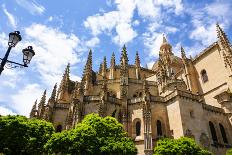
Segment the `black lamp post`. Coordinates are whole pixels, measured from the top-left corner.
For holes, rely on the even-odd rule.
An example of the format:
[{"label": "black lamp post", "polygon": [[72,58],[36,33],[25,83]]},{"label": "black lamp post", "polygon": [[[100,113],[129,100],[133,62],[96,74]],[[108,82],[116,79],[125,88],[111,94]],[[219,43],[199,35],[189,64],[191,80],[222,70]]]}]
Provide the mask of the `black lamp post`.
[{"label": "black lamp post", "polygon": [[19,66],[25,67],[29,67],[27,65],[29,64],[32,58],[35,54],[35,52],[33,50],[32,46],[28,46],[28,47],[22,50],[23,54],[23,63],[25,64],[22,64],[15,62],[7,60],[9,55],[12,48],[13,47],[15,47],[18,42],[22,39],[19,31],[14,31],[16,32],[9,33],[8,49],[6,53],[5,54],[4,58],[0,58],[1,62],[0,69],[0,76],[1,74],[4,69],[4,67],[6,63],[15,64]]}]

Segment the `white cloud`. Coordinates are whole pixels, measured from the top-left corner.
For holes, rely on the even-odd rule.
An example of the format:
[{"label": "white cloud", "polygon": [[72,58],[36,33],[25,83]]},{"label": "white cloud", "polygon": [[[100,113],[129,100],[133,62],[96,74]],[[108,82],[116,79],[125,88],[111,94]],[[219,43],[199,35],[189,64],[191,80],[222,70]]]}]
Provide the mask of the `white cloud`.
[{"label": "white cloud", "polygon": [[32,104],[33,106],[35,100],[38,99],[38,101],[39,101],[41,97],[44,90],[41,88],[39,84],[28,84],[28,85],[21,89],[18,93],[11,96],[12,102],[12,107],[18,114],[22,115],[29,116],[30,110],[31,112]]},{"label": "white cloud", "polygon": [[174,12],[178,15],[183,11],[183,7],[182,0],[154,0],[154,3],[158,5],[163,5],[165,7],[170,8],[174,8]]},{"label": "white cloud", "polygon": [[144,39],[144,43],[145,47],[150,51],[148,51],[149,57],[154,57],[158,56],[159,52],[160,45],[162,44],[163,35],[162,33],[158,33],[154,32],[152,33],[144,33],[143,35]]},{"label": "white cloud", "polygon": [[208,46],[217,40],[216,28],[215,24],[211,24],[210,26],[204,27],[203,25],[198,27],[192,31],[191,35],[190,33],[190,38],[193,39],[194,39],[201,42],[204,46]]},{"label": "white cloud", "polygon": [[132,40],[137,36],[137,33],[132,29],[130,24],[126,23],[123,23],[116,26],[116,31],[118,35],[113,38],[113,40],[115,43],[120,45],[121,46],[126,43],[131,41]]},{"label": "white cloud", "polygon": [[39,14],[43,14],[45,10],[44,6],[43,6],[39,4],[34,0],[16,0],[17,4],[19,5],[30,12],[30,13],[34,15]]},{"label": "white cloud", "polygon": [[9,115],[15,115],[17,114],[12,111],[12,110],[2,106],[0,106],[0,115],[4,116]]},{"label": "white cloud", "polygon": [[9,12],[8,11],[5,6],[4,4],[2,5],[3,11],[7,17],[10,24],[14,29],[17,27],[17,23],[15,17],[13,16],[14,15]]},{"label": "white cloud", "polygon": [[[80,42],[79,38],[76,35],[72,34],[66,34],[54,28],[39,24],[32,24],[32,25],[26,28],[25,31],[27,40],[30,40],[30,42],[34,48],[36,54],[32,61],[35,63],[36,70],[41,74],[42,79],[40,79],[48,85],[52,85],[57,82],[58,82],[66,65],[69,61],[72,64],[78,63],[80,61],[79,56],[82,51],[82,50],[79,44]],[[28,43],[23,43],[26,44]]]},{"label": "white cloud", "polygon": [[134,0],[129,0],[125,1],[121,0],[117,0],[113,2],[117,5],[117,9],[116,11],[112,11],[102,14],[103,15],[98,14],[91,16],[90,16],[84,21],[84,25],[85,27],[90,29],[93,35],[96,36],[102,33],[111,33],[111,32],[114,28],[116,32],[116,36],[113,37],[113,41],[117,44],[121,45],[131,41],[134,37],[138,36],[137,35],[136,31],[134,31],[131,25],[132,25],[132,19],[134,12],[134,10],[136,6]]},{"label": "white cloud", "polygon": [[94,37],[89,40],[85,42],[86,46],[90,48],[94,47],[100,43],[100,41],[98,37]]}]

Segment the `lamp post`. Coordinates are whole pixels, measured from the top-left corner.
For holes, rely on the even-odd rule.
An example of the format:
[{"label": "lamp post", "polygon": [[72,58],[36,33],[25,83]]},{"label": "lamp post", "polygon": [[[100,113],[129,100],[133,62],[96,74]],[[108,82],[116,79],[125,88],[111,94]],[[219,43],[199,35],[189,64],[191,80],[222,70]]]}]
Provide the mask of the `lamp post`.
[{"label": "lamp post", "polygon": [[5,54],[4,58],[0,58],[1,62],[0,69],[0,76],[1,74],[4,69],[4,67],[6,63],[15,64],[19,66],[26,67],[28,67],[28,65],[30,62],[32,58],[35,54],[35,52],[33,50],[32,46],[28,46],[28,47],[22,50],[23,54],[23,63],[25,64],[22,64],[8,60],[8,57],[13,46],[14,48],[18,42],[22,39],[19,31],[17,31],[9,33],[8,48],[7,52]]}]

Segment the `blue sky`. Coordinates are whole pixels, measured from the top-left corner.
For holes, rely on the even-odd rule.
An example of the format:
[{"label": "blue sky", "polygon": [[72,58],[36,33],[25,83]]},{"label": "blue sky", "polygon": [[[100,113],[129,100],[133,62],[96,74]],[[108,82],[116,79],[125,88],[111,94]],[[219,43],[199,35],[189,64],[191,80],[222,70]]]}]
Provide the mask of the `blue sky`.
[{"label": "blue sky", "polygon": [[51,89],[56,82],[60,82],[64,69],[69,61],[71,64],[71,79],[76,81],[80,79],[89,49],[93,49],[93,67],[96,72],[105,54],[109,63],[112,52],[115,52],[118,63],[121,49],[124,43],[127,46],[130,63],[134,63],[135,52],[139,51],[142,66],[148,64],[148,68],[157,60],[159,49],[162,39],[164,33],[173,47],[173,52],[179,56],[181,44],[184,47],[188,55],[194,56],[217,40],[215,26],[217,21],[226,32],[230,39],[232,35],[232,4],[231,0],[206,0],[202,1],[196,0],[103,0],[70,0],[66,1],[44,0],[1,0],[0,5],[0,57],[3,57],[7,47],[8,33],[16,30],[20,31],[23,39],[12,51],[9,59],[22,63],[22,55],[21,50],[29,45],[33,45],[36,54],[28,68],[5,69],[3,73],[0,77],[0,114],[19,114],[28,116],[33,103],[37,98],[39,101],[43,91],[47,89],[49,98]]}]

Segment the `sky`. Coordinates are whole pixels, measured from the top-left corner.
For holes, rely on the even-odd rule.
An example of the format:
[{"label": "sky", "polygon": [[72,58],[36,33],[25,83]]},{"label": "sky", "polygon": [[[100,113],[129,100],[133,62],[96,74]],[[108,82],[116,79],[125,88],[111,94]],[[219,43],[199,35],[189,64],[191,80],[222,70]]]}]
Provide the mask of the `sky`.
[{"label": "sky", "polygon": [[34,47],[35,54],[28,68],[17,68],[5,69],[0,77],[0,115],[17,114],[29,116],[30,110],[36,99],[40,100],[44,90],[47,89],[49,99],[51,90],[55,84],[60,82],[62,75],[67,64],[71,63],[71,80],[80,80],[89,49],[93,50],[93,70],[98,71],[99,65],[103,60],[104,55],[107,57],[108,66],[113,51],[116,56],[116,62],[119,63],[120,57],[120,52],[124,44],[126,45],[130,64],[134,64],[135,54],[138,50],[141,61],[141,65],[151,67],[153,63],[157,60],[160,46],[162,42],[162,36],[165,35],[173,48],[173,53],[178,56],[180,55],[180,48],[182,45],[188,55],[194,57],[217,40],[216,29],[217,21],[231,40],[232,36],[232,0],[122,0],[21,0],[0,0],[0,57],[3,57],[8,47],[7,42],[9,33],[16,30],[21,32],[22,40],[10,53],[9,60],[22,63],[22,49],[30,45]]}]

